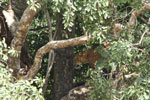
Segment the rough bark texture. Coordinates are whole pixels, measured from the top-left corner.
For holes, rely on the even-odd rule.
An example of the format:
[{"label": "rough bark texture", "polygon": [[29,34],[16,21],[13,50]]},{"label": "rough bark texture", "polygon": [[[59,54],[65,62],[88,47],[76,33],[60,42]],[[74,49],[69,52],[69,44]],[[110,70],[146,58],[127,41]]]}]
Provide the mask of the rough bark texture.
[{"label": "rough bark texture", "polygon": [[[9,47],[11,44],[12,38],[13,40],[13,32],[16,33],[15,32],[15,31],[14,27],[16,28],[18,26],[14,26],[14,25],[15,23],[13,25],[14,20],[13,22],[14,18],[13,20],[13,15],[9,14],[14,12],[12,11],[13,12],[5,11],[1,6],[0,11],[0,39],[5,38],[6,42],[6,43]],[[25,68],[26,65],[29,69],[29,66],[31,66],[31,62],[29,56],[28,50],[27,43],[24,43],[24,44],[21,50],[21,59],[20,57],[21,68]],[[16,70],[19,70],[15,68],[14,69],[14,73],[13,75],[16,76],[17,72],[18,71],[15,71]],[[8,62],[8,64],[12,69],[11,65],[13,64],[10,62],[9,63],[10,59]],[[10,31],[13,29],[14,29],[14,32]],[[16,59],[13,57],[11,57],[11,59]],[[12,21],[9,21],[10,20]]]},{"label": "rough bark texture", "polygon": [[73,82],[72,84],[73,80],[73,48],[71,47],[67,48],[61,49],[56,50],[56,61],[57,61],[55,65],[54,66],[54,84],[52,94],[53,95],[52,100],[59,100],[68,93],[71,88],[72,90]]},{"label": "rough bark texture", "polygon": [[[29,28],[30,25],[35,15],[39,12],[40,8],[40,7],[35,10],[31,9],[31,6],[29,6],[24,12],[21,18],[17,27],[17,29],[13,39],[11,43],[11,47],[15,49],[18,53],[18,56],[14,57],[13,56],[9,56],[9,59],[8,66],[12,66],[10,67],[13,68],[14,72],[13,72],[15,77],[16,75],[17,77],[17,72],[18,74],[20,67],[21,69],[20,64],[20,53],[25,41]],[[34,3],[33,6],[35,5]]]},{"label": "rough bark texture", "polygon": [[[17,18],[19,21],[21,17],[22,17],[23,13],[28,6],[26,2],[26,0],[11,0],[12,4],[11,2],[12,6],[13,11],[14,10],[16,16],[14,17],[18,17]],[[26,40],[24,44],[23,45],[23,46],[21,50],[20,59],[21,63],[20,61],[21,65],[20,64],[21,68],[29,67],[27,68],[29,69],[30,68],[32,63],[31,62],[29,53],[28,48],[28,44]]]},{"label": "rough bark texture", "polygon": [[15,13],[16,17],[20,20],[21,17],[24,11],[27,7],[28,5],[26,3],[27,0],[11,0],[12,4],[12,7]]},{"label": "rough bark texture", "polygon": [[[54,81],[52,93],[52,100],[59,100],[69,92],[69,90],[73,88],[73,74],[74,70],[73,63],[73,55],[74,57],[73,47],[66,47],[68,48],[64,48],[56,50],[55,49],[56,55],[56,60],[55,58],[56,63],[54,65],[54,72],[53,79]],[[69,32],[66,30],[65,30],[67,34],[68,32],[68,37],[70,38],[74,37],[74,30],[71,31],[73,32]],[[62,33],[57,35],[57,39],[61,40],[62,39],[67,39],[63,37],[63,33],[61,32]],[[62,22],[61,24],[62,28],[63,28]]]},{"label": "rough bark texture", "polygon": [[26,38],[27,34],[28,33],[30,24],[31,24],[34,17],[40,10],[40,7],[35,10],[31,8],[34,7],[35,7],[36,3],[32,5],[34,5],[35,6],[31,6],[27,7],[22,16],[20,20],[19,24],[17,28],[16,33],[13,40],[12,39],[11,47],[15,48],[15,50],[20,51],[21,51],[21,49]]}]

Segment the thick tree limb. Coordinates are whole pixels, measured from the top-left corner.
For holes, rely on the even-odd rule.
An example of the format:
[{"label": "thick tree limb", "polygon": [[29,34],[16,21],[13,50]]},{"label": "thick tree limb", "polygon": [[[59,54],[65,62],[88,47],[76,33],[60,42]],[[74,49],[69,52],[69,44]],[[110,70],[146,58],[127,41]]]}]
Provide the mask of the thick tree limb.
[{"label": "thick tree limb", "polygon": [[35,15],[39,12],[41,7],[40,6],[35,10],[31,9],[34,7],[35,7],[36,4],[40,5],[40,3],[34,3],[33,6],[26,7],[28,8],[24,11],[23,16],[22,16],[16,31],[16,35],[15,35],[13,40],[12,41],[11,47],[15,48],[15,50],[20,51],[21,51],[21,49],[25,40],[26,37],[29,30],[29,27]]},{"label": "thick tree limb", "polygon": [[[87,43],[87,42],[93,40],[90,37],[86,36],[81,36],[81,37],[69,39],[67,40],[53,41],[49,42],[38,50],[35,57],[34,62],[32,66],[28,72],[27,76],[22,79],[30,79],[34,77],[39,70],[40,69],[43,55],[53,49],[63,48],[71,46],[74,46]],[[30,25],[35,15],[40,11],[40,7],[36,9],[36,11],[31,9],[31,7],[28,7],[25,11],[21,19],[17,29],[16,34],[12,42],[11,46],[15,48],[16,49],[14,50],[21,51],[22,46],[25,40],[27,33],[29,29],[29,25]],[[131,17],[128,23],[129,27],[130,26],[134,25],[136,21],[138,16],[144,12],[148,10],[150,10],[150,4],[145,4],[140,10],[136,11],[134,11],[131,15]]]},{"label": "thick tree limb", "polygon": [[[15,57],[10,55],[8,61],[8,66],[12,68],[13,70],[13,76],[17,77],[19,75],[17,75],[20,68],[20,56],[21,48],[22,48],[28,32],[29,28],[30,25],[35,15],[39,12],[41,7],[40,4],[41,3],[36,3],[34,2],[32,6],[27,7],[23,14],[23,15],[20,20],[19,24],[18,24],[14,34],[14,37],[11,43],[11,47],[18,52],[18,56]],[[32,9],[32,8],[37,6],[34,6],[38,4],[40,6],[35,10]],[[14,26],[12,22],[12,25],[9,26]],[[3,13],[5,13],[4,11]]]},{"label": "thick tree limb", "polygon": [[130,26],[135,25],[137,18],[139,15],[149,10],[150,10],[150,3],[145,3],[143,7],[139,10],[137,11],[133,11],[129,20],[128,25]]},{"label": "thick tree limb", "polygon": [[[137,21],[137,17],[143,13],[149,10],[150,10],[150,3],[145,3],[144,5],[140,10],[134,11],[131,13],[131,16],[128,23],[127,22],[128,26],[129,27],[135,25]],[[113,31],[114,34],[116,34],[116,32],[119,32],[123,30],[123,25],[119,23],[116,23],[112,31]],[[129,32],[130,32],[130,31],[129,30]]]},{"label": "thick tree limb", "polygon": [[34,77],[41,67],[42,58],[44,54],[45,54],[51,50],[53,49],[64,48],[66,47],[79,45],[87,43],[87,42],[92,40],[92,38],[88,36],[83,36],[79,37],[66,40],[53,41],[49,42],[38,50],[35,57],[34,62],[32,66],[28,72],[27,76],[26,76],[23,78],[21,79],[32,79]]}]

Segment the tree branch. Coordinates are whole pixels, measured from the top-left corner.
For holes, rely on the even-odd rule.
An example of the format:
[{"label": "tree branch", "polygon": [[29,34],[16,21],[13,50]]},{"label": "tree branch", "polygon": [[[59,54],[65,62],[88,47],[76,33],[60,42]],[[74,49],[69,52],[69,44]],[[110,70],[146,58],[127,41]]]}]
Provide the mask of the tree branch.
[{"label": "tree branch", "polygon": [[[20,68],[20,55],[21,49],[23,45],[26,38],[27,34],[29,30],[29,27],[35,15],[40,11],[41,5],[38,1],[37,4],[35,1],[32,6],[27,7],[23,14],[23,15],[20,20],[19,24],[18,24],[14,34],[14,37],[11,43],[11,47],[18,52],[18,56],[15,57],[10,55],[8,61],[8,66],[13,69],[13,76],[18,77],[18,75],[17,74]],[[39,5],[39,7],[38,8],[34,5]],[[37,8],[35,9],[37,10],[33,10],[33,7]],[[12,25],[13,27],[13,22]],[[3,13],[5,13],[4,11]]]},{"label": "tree branch", "polygon": [[150,3],[145,3],[143,7],[139,10],[137,11],[133,11],[129,20],[128,25],[131,26],[135,25],[137,18],[139,15],[149,10],[150,10]]},{"label": "tree branch", "polygon": [[132,46],[136,46],[141,44],[144,36],[148,31],[146,29],[143,33],[139,42],[135,44],[132,44]]},{"label": "tree branch", "polygon": [[53,49],[64,48],[66,47],[79,45],[84,44],[92,40],[92,38],[88,36],[81,36],[79,37],[66,40],[53,41],[49,42],[45,45],[39,49],[38,50],[35,57],[34,62],[32,66],[28,72],[27,76],[26,76],[21,79],[32,79],[34,77],[41,67],[42,58],[44,54],[45,54],[51,50]]},{"label": "tree branch", "polygon": [[[87,42],[92,40],[91,37],[84,35],[86,36],[83,36],[66,40],[54,41],[49,42],[45,45],[39,49],[38,50],[35,57],[34,62],[27,74],[26,76],[23,76],[23,79],[32,79],[34,77],[41,67],[42,58],[44,54],[48,53],[49,51],[53,49],[64,48],[66,47],[79,45],[87,43]],[[12,47],[17,51],[21,51],[21,49],[25,40],[28,30],[29,32],[29,27],[35,15],[39,12],[41,7],[39,7],[35,10],[31,9],[31,7],[33,7],[37,4],[41,6],[41,3],[38,2],[38,3],[34,3],[33,6],[31,6],[27,7],[27,8],[24,12],[17,29],[16,32],[16,34],[13,40],[12,41],[11,47]],[[136,11],[135,11],[132,13],[129,21],[128,24],[130,26],[134,25],[136,21],[138,16],[144,12],[148,10],[150,10],[150,4],[145,4],[140,10]]]},{"label": "tree branch", "polygon": [[[26,9],[23,14],[23,16],[22,16],[16,31],[16,36],[15,34],[13,41],[12,39],[11,48],[12,46],[15,50],[20,51],[21,51],[21,49],[25,40],[26,37],[29,30],[29,27],[35,15],[40,11],[41,5],[40,3],[33,3],[33,5],[26,8]],[[39,5],[38,9],[37,7],[35,7],[35,5]],[[35,11],[33,8],[34,7],[37,9]]]},{"label": "tree branch", "polygon": [[[135,25],[137,20],[137,17],[143,13],[149,10],[150,10],[150,3],[145,3],[143,7],[139,10],[135,11],[132,11],[131,16],[128,23],[127,22],[128,26],[129,27]],[[113,31],[114,34],[116,34],[116,32],[119,32],[123,30],[123,25],[119,23],[115,24],[115,25],[112,31]],[[129,30],[129,32],[130,32],[130,31]]]},{"label": "tree branch", "polygon": [[[44,90],[42,90],[43,94],[44,96],[47,88],[47,87],[50,74],[51,70],[52,69],[55,56],[55,54],[53,50],[52,49],[49,53],[48,63],[46,75],[45,80],[45,82],[42,89]],[[47,9],[43,10],[45,11],[47,22],[49,30],[49,41],[53,41],[52,28],[51,19],[49,13]]]}]

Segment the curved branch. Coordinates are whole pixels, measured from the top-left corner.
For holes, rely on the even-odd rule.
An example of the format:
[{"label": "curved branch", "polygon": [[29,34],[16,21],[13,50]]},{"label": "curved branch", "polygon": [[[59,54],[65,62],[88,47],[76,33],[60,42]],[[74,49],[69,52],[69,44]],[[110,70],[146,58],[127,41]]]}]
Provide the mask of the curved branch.
[{"label": "curved branch", "polygon": [[[41,5],[41,4],[37,2],[38,3],[34,2],[32,6],[27,7],[23,14],[19,23],[16,27],[16,29],[14,33],[14,37],[11,43],[11,47],[19,53],[17,57],[16,55],[15,57],[10,55],[8,61],[8,66],[13,69],[13,76],[17,77],[17,74],[20,68],[20,56],[21,48],[22,48],[28,32],[29,31],[29,27],[35,15],[40,11]],[[39,5],[38,9],[36,6],[36,5]],[[11,26],[14,26],[13,23],[9,26],[13,25]],[[33,7],[36,8],[36,10],[34,9],[33,8]]]},{"label": "curved branch", "polygon": [[137,18],[139,15],[149,10],[150,10],[150,3],[145,3],[145,4],[141,9],[137,11],[133,11],[129,20],[128,25],[130,26],[135,25]]},{"label": "curved branch", "polygon": [[[29,30],[29,27],[35,15],[40,11],[41,5],[40,3],[33,3],[33,5],[26,8],[25,12],[24,10],[23,16],[22,16],[16,31],[16,33],[13,40],[12,39],[11,48],[12,46],[15,50],[20,51],[21,51],[21,49],[25,40],[26,37]],[[39,5],[38,9],[37,7],[35,7],[35,5]],[[33,8],[34,7],[37,9],[35,11]]]},{"label": "curved branch", "polygon": [[38,50],[35,57],[34,62],[32,66],[28,72],[27,76],[26,76],[21,79],[32,79],[34,77],[41,67],[42,58],[44,54],[48,53],[50,50],[54,49],[63,48],[71,46],[75,46],[79,45],[84,44],[92,40],[92,38],[88,36],[81,36],[79,37],[66,40],[53,41],[49,42],[45,45],[39,49]]}]

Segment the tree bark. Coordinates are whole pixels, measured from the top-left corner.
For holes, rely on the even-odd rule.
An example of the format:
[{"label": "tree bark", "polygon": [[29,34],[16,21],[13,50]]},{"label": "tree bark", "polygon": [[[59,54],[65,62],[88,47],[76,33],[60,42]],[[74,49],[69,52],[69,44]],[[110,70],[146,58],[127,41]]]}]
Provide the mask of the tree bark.
[{"label": "tree bark", "polygon": [[[15,0],[13,0],[11,3],[11,0],[9,0],[8,4],[9,6],[8,5],[8,10],[4,10],[1,6],[0,11],[0,20],[1,28],[0,32],[1,30],[0,38],[5,38],[6,40],[7,47],[8,46],[12,45],[11,44],[11,42],[14,36],[17,26],[18,20],[16,20],[16,16],[17,18],[21,17],[24,11],[27,6],[26,1],[24,0],[19,0],[21,1]],[[10,68],[12,68],[11,65],[16,65],[19,67],[13,67],[14,71],[14,76],[16,76],[17,72],[16,70],[20,70],[16,68],[22,67],[20,68],[25,68],[27,65],[28,69],[31,65],[31,63],[28,50],[27,42],[26,41],[23,45],[23,47],[21,49],[21,56],[19,60],[19,58],[19,56],[17,59],[14,57],[10,56],[8,62],[8,66],[9,64]],[[15,60],[15,59],[18,60],[18,62],[22,65],[19,65],[15,62],[11,62],[11,59]],[[18,16],[13,15],[14,11]],[[20,9],[19,7],[23,8],[21,9],[23,10],[17,10],[15,9]],[[13,5],[13,9],[12,11],[12,7]],[[21,5],[23,5],[23,6],[19,6]],[[5,9],[7,9],[6,7]],[[20,2],[20,5],[19,4]],[[19,61],[20,60],[20,62]]]},{"label": "tree bark", "polygon": [[[69,47],[65,48],[56,50],[56,58],[55,60],[56,62],[54,66],[54,76],[53,74],[54,83],[52,93],[53,97],[52,95],[52,100],[59,100],[69,92],[69,90],[73,88],[73,74],[74,70],[73,63],[73,58],[74,56],[73,47]],[[70,38],[74,37],[74,33],[73,31],[71,32],[67,32],[69,37]],[[62,36],[63,32],[62,34],[59,34],[58,38],[59,40],[61,39],[65,39]]]},{"label": "tree bark", "polygon": [[18,56],[15,57],[10,55],[9,57],[8,66],[10,66],[13,70],[14,71],[13,74],[16,78],[19,71],[20,67],[21,69],[20,62],[20,56],[21,50],[24,44],[29,28],[30,25],[35,15],[40,11],[40,7],[35,10],[31,9],[31,7],[36,6],[34,5],[39,3],[34,3],[33,6],[31,6],[27,7],[22,16],[16,29],[18,29],[14,32],[16,33],[13,33],[14,37],[12,41],[11,42],[11,47],[15,49],[18,53]]},{"label": "tree bark", "polygon": [[54,82],[52,94],[52,100],[59,100],[68,93],[71,88],[72,90],[73,84],[73,68],[74,70],[73,65],[73,48],[71,47],[67,47],[69,48],[60,49],[56,50],[57,54],[56,52],[56,61],[57,61],[55,65],[54,66]]},{"label": "tree bark", "polygon": [[23,13],[28,6],[26,2],[28,1],[26,0],[11,0],[12,4],[12,7],[15,13],[16,17],[20,20],[20,19],[23,14]]}]

